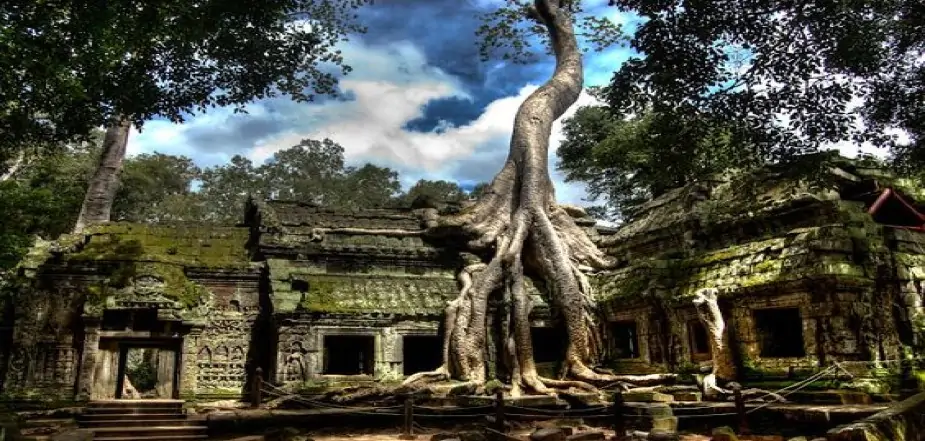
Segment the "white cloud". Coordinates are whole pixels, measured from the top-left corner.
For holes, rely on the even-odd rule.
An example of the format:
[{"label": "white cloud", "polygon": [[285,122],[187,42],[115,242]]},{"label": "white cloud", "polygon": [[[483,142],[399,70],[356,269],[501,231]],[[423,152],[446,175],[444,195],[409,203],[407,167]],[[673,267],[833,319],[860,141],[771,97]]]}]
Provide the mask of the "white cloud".
[{"label": "white cloud", "polygon": [[[233,115],[229,109],[216,109],[178,125],[163,121],[150,121],[141,133],[133,132],[130,137],[129,154],[156,151],[193,157],[202,166],[224,163],[235,153],[242,153],[259,163],[271,157],[275,152],[292,146],[306,138],[330,138],[344,146],[346,159],[349,164],[368,162],[391,167],[399,171],[406,187],[421,178],[466,181],[486,178],[501,168],[506,154],[515,114],[519,105],[538,86],[526,85],[516,95],[499,99],[488,105],[479,117],[465,125],[457,126],[444,122],[434,132],[418,132],[405,129],[405,124],[422,116],[425,105],[434,100],[454,97],[465,100],[470,97],[455,78],[428,64],[422,53],[409,43],[401,42],[378,47],[367,46],[360,40],[354,40],[343,48],[346,59],[356,68],[340,85],[351,100],[287,106],[293,111],[286,115],[268,115],[267,104],[258,102],[248,107],[250,115]],[[206,130],[217,136],[234,136],[229,119],[268,116],[287,120],[291,129],[256,140],[242,152],[230,151],[207,152],[191,143],[192,134]],[[554,171],[558,197],[564,202],[579,203],[585,193],[581,185],[565,185]],[[481,155],[487,161],[478,178],[466,175],[459,164]],[[553,169],[556,162],[555,149],[562,139],[561,120],[555,126],[550,142],[550,164]],[[579,105],[592,103],[590,95],[582,94],[579,103],[570,109],[567,116],[572,114]]]}]

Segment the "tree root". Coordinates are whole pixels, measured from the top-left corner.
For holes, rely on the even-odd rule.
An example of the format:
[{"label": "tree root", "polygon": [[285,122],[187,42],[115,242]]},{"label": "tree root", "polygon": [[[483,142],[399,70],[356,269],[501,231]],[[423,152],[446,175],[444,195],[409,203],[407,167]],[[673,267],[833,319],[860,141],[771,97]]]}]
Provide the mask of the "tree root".
[{"label": "tree root", "polygon": [[[583,85],[582,61],[569,11],[562,10],[561,0],[533,0],[532,11],[549,32],[556,59],[556,67],[552,77],[521,104],[515,119],[508,158],[481,198],[459,213],[430,220],[427,234],[438,235],[451,231],[462,235],[470,249],[492,256],[468,263],[458,276],[460,287],[459,296],[447,305],[443,365],[435,371],[412,376],[404,383],[408,385],[435,384],[448,378],[483,386],[489,378],[488,360],[497,360],[493,374],[510,382],[510,394],[516,396],[526,393],[555,394],[563,390],[598,391],[597,386],[619,382],[630,378],[597,372],[591,369],[604,350],[595,300],[585,271],[612,267],[612,262],[593,243],[585,230],[576,223],[572,215],[583,215],[582,210],[556,204],[553,186],[549,176],[548,153],[552,124],[577,100]],[[565,368],[560,379],[543,378],[539,375],[533,356],[530,315],[533,306],[525,288],[526,275],[542,283],[549,306],[557,312],[569,340],[563,358]],[[489,329],[489,313],[495,314],[494,326],[500,327],[500,334]],[[489,299],[501,306],[489,312]],[[488,354],[489,348],[499,348],[498,354]],[[489,345],[489,334],[499,337]],[[667,377],[658,377],[650,381],[664,381]]]}]

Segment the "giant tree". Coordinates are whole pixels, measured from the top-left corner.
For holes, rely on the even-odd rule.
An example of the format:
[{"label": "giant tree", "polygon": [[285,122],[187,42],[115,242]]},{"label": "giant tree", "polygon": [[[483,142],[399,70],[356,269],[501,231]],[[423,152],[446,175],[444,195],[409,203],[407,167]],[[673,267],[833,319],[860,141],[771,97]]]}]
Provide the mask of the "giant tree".
[{"label": "giant tree", "polygon": [[362,32],[353,11],[368,0],[329,1],[325,0],[268,0],[256,4],[209,0],[172,0],[154,3],[65,1],[61,2],[36,2],[29,0],[10,0],[0,6],[0,64],[8,67],[0,75],[0,140],[6,145],[22,145],[35,140],[68,139],[86,134],[99,125],[108,127],[98,169],[91,180],[75,229],[79,231],[87,225],[108,221],[131,126],[141,127],[145,121],[159,116],[179,123],[192,112],[215,106],[233,106],[240,111],[251,100],[283,95],[299,100],[310,100],[315,93],[334,94],[338,69],[343,73],[349,71],[335,45],[351,33]]},{"label": "giant tree", "polygon": [[[489,378],[489,371],[505,372],[515,394],[530,391],[549,393],[564,387],[592,388],[591,383],[618,379],[593,369],[601,350],[593,298],[585,269],[607,267],[611,263],[572,218],[580,209],[557,205],[548,164],[549,141],[553,124],[578,98],[583,86],[582,52],[573,22],[579,14],[577,3],[555,0],[512,1],[488,18],[495,21],[483,28],[487,47],[499,47],[506,38],[516,55],[523,53],[525,37],[532,32],[543,32],[556,61],[553,75],[523,102],[516,113],[508,156],[501,169],[478,200],[458,214],[439,216],[432,212],[427,230],[419,232],[386,231],[390,234],[437,234],[454,235],[464,242],[473,256],[460,274],[461,290],[447,308],[443,365],[437,371],[416,374],[405,381],[409,385],[449,379],[462,380],[472,385],[484,384]],[[526,289],[528,277],[543,287],[551,307],[557,311],[568,339],[563,356],[564,379],[541,377],[535,365],[530,330],[531,302]],[[494,370],[489,367],[487,317],[489,300],[499,295],[510,308],[502,310],[500,335],[496,334],[503,354]],[[593,31],[615,31],[607,22],[591,17],[590,21],[578,22]],[[588,34],[599,42],[603,34]]]}]

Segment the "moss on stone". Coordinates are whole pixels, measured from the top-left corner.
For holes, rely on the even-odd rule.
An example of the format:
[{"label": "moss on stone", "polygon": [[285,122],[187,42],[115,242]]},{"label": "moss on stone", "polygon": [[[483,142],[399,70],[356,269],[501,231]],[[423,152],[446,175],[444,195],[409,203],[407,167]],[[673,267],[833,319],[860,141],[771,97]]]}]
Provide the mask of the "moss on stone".
[{"label": "moss on stone", "polygon": [[67,259],[73,261],[151,261],[191,267],[226,268],[242,268],[248,266],[247,252],[245,246],[250,232],[245,228],[187,225],[154,225],[118,223],[99,226],[89,230],[87,243],[78,251],[67,255]]}]

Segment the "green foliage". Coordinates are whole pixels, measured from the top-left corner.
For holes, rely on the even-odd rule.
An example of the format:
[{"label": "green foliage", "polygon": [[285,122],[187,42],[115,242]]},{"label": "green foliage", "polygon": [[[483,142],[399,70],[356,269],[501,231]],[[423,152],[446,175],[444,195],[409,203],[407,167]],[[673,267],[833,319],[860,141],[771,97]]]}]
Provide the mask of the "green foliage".
[{"label": "green foliage", "polygon": [[202,219],[218,223],[235,223],[243,220],[244,208],[248,195],[263,197],[269,195],[269,188],[265,180],[254,165],[251,160],[239,155],[235,155],[228,164],[205,169],[201,176],[201,184],[199,195],[208,207],[205,211],[205,215]]},{"label": "green foliage", "polygon": [[547,32],[534,5],[538,3],[546,3],[560,5],[559,13],[570,15],[575,23],[575,34],[583,50],[602,50],[626,39],[618,25],[605,17],[600,17],[583,7],[580,0],[536,2],[532,0],[507,0],[505,5],[482,16],[482,24],[476,33],[479,38],[480,54],[483,61],[495,57],[521,64],[535,62],[539,55],[533,48],[539,44],[544,46],[547,54],[552,51]]},{"label": "green foliage", "polygon": [[[925,159],[920,149],[925,129],[925,105],[920,98],[925,91],[925,61],[920,57],[925,45],[925,4],[917,0],[833,2],[755,2],[740,0],[691,4],[682,1],[614,0],[621,10],[639,15],[640,24],[629,44],[639,55],[621,66],[604,92],[611,111],[619,116],[652,112],[666,116],[648,132],[668,137],[678,126],[689,128],[691,144],[711,136],[711,129],[719,120],[746,157],[774,161],[813,151],[827,143],[843,141],[871,141],[880,145],[893,145],[891,138],[882,135],[885,128],[905,129],[912,136],[913,146],[893,149],[902,163]],[[852,101],[858,97],[863,101],[857,108]],[[864,125],[855,124],[857,117],[863,118]]]},{"label": "green foliage", "polygon": [[149,360],[145,360],[135,365],[127,368],[125,374],[130,380],[137,391],[142,392],[153,390],[157,385],[157,374],[155,366]]},{"label": "green foliage", "polygon": [[468,193],[456,183],[442,180],[434,181],[421,179],[411,187],[407,193],[400,198],[401,204],[405,206],[410,206],[412,202],[419,198],[424,198],[439,202],[458,202],[469,198]]},{"label": "green foliage", "polygon": [[[597,209],[604,218],[616,220],[629,220],[639,204],[658,196],[673,188],[679,187],[704,177],[733,168],[746,168],[760,164],[759,159],[748,155],[751,150],[733,137],[727,127],[721,123],[688,125],[676,124],[663,114],[648,113],[632,118],[617,117],[604,106],[590,106],[579,109],[574,116],[565,121],[563,127],[564,140],[558,150],[560,161],[557,168],[565,172],[566,182],[577,181],[586,183],[591,199],[603,198],[607,205]],[[697,131],[703,128],[707,133]],[[668,131],[661,130],[670,127]]]},{"label": "green foliage", "polygon": [[143,154],[130,158],[125,162],[121,176],[121,185],[114,202],[112,219],[118,221],[143,222],[197,220],[202,218],[202,208],[191,191],[192,182],[199,176],[200,171],[190,158],[155,153]]},{"label": "green foliage", "polygon": [[95,149],[86,147],[70,146],[37,158],[14,179],[0,182],[0,204],[3,214],[0,218],[0,274],[20,260],[32,243],[33,236],[56,237],[70,230],[83,198],[87,180],[92,172]]},{"label": "green foliage", "polygon": [[336,91],[336,74],[350,71],[335,45],[351,34],[365,31],[356,23],[354,11],[369,0],[328,1],[316,0],[268,0],[253,4],[215,0],[168,0],[155,3],[9,0],[0,3],[0,64],[7,67],[0,75],[0,146],[18,146],[38,142],[67,140],[90,133],[92,128],[108,124],[116,115],[127,115],[137,126],[158,115],[180,123],[188,113],[216,106],[235,106],[238,111],[251,100],[283,95],[302,101],[313,99],[313,93],[332,94]]}]

